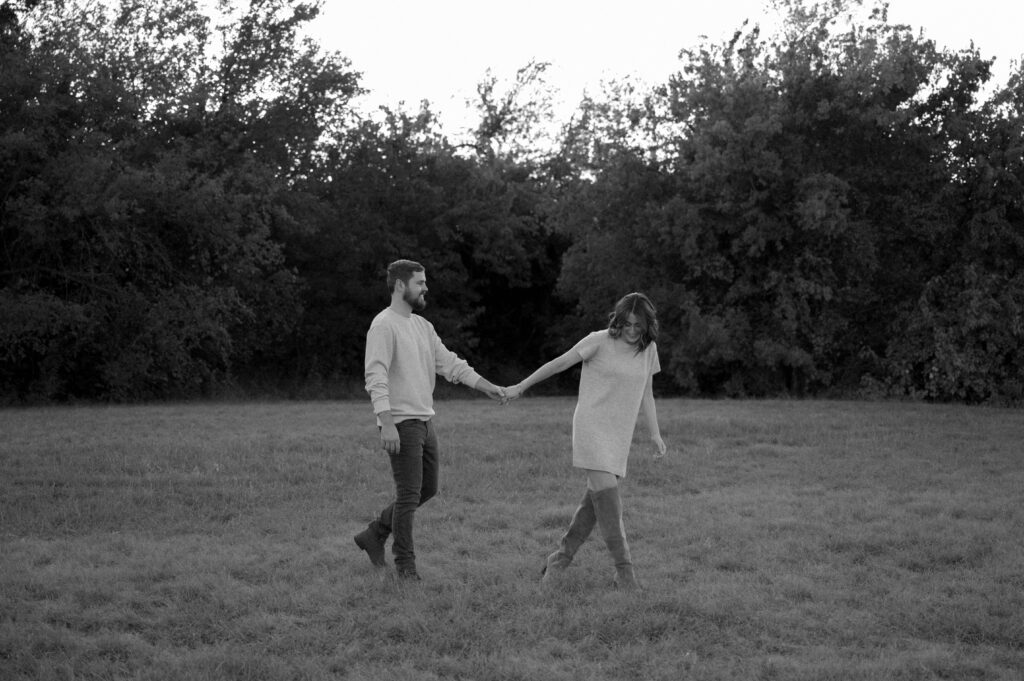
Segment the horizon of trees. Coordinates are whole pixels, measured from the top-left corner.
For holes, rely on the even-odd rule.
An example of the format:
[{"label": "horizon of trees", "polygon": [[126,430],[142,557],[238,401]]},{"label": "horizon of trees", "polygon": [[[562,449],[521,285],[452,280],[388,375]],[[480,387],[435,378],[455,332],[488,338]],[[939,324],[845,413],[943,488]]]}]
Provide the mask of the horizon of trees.
[{"label": "horizon of trees", "polygon": [[884,2],[781,0],[787,19],[777,34],[744,24],[731,39],[683,49],[677,74],[653,89],[620,80],[585,98],[552,145],[541,141],[552,123],[542,63],[527,63],[509,84],[489,75],[478,85],[478,126],[464,139],[445,136],[429,105],[365,118],[351,104],[363,90],[348,60],[303,37],[301,27],[319,11],[317,2],[251,0],[215,26],[198,0],[121,1],[110,5],[69,0],[4,0],[0,16],[0,403],[84,400],[131,401],[225,395],[352,396],[361,386],[365,328],[387,301],[383,268],[401,256],[426,265],[433,295],[425,313],[447,344],[495,382],[512,382],[606,322],[607,311],[624,292],[645,290],[658,307],[662,323],[660,393],[708,396],[848,395],[1005,404],[1024,400],[1024,74],[1019,62],[1005,84],[991,82],[991,63],[978,48],[952,52],[887,19]]}]

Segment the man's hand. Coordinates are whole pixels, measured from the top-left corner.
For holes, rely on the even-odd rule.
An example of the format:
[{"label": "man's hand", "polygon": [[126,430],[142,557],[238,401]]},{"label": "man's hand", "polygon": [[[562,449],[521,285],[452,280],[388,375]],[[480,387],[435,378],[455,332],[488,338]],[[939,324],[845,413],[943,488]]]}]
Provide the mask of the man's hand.
[{"label": "man's hand", "polygon": [[505,404],[507,401],[505,394],[505,389],[497,386],[484,379],[481,378],[475,387],[478,390],[482,392],[492,399]]},{"label": "man's hand", "polygon": [[398,454],[400,447],[400,439],[396,426],[393,424],[385,424],[381,426],[380,435],[383,449],[390,454]]}]

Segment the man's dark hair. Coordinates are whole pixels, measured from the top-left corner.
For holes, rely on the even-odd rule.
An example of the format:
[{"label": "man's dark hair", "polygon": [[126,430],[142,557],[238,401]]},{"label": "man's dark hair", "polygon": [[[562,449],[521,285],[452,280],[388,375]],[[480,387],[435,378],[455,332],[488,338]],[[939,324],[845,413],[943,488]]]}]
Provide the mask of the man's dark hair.
[{"label": "man's dark hair", "polygon": [[407,285],[414,273],[419,272],[424,272],[425,268],[420,264],[414,261],[404,259],[400,259],[391,263],[387,269],[387,283],[389,292],[393,292],[396,282],[400,280]]}]

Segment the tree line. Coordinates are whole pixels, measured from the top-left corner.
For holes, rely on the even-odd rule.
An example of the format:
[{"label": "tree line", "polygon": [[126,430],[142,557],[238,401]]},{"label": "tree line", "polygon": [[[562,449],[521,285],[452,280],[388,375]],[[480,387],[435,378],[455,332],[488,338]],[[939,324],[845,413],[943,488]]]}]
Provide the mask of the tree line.
[{"label": "tree line", "polygon": [[512,381],[602,324],[613,301],[628,291],[644,290],[658,306],[662,322],[660,392],[696,395],[864,395],[981,403],[1019,403],[1024,394],[1024,75],[1018,62],[1006,83],[992,83],[992,62],[977,48],[953,52],[888,19],[884,3],[783,1],[784,22],[770,34],[746,23],[728,40],[682,49],[678,73],[652,88],[617,80],[584,97],[569,121],[552,120],[542,63],[528,63],[507,83],[488,73],[478,85],[475,128],[458,136],[446,133],[426,101],[418,109],[359,114],[360,75],[342,54],[327,51],[302,33],[319,4],[284,0],[253,0],[212,20],[198,0],[125,0],[107,5],[69,0],[5,0],[0,11],[0,402],[177,399],[230,394],[345,395],[360,388],[365,328],[387,301],[384,267],[401,256],[427,266],[432,302],[426,313],[448,345],[497,382]]}]

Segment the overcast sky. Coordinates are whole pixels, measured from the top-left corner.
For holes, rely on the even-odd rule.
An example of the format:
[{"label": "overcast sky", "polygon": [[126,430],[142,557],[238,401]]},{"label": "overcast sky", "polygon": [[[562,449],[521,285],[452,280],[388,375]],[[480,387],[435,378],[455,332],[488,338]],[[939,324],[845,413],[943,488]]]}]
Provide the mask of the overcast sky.
[{"label": "overcast sky", "polygon": [[[485,0],[327,0],[312,32],[326,48],[339,51],[351,60],[354,69],[363,73],[362,85],[371,91],[368,103],[394,105],[403,100],[410,108],[427,98],[445,120],[454,121],[488,68],[505,81],[532,59],[551,62],[547,81],[559,90],[563,105],[574,106],[585,89],[595,90],[602,79],[634,74],[650,83],[663,82],[675,69],[680,48],[698,46],[702,34],[716,40],[729,36],[747,18],[767,25],[775,15],[769,0],[713,0],[709,2],[665,0],[633,0],[629,3],[604,0],[520,0],[498,3]],[[1010,59],[1017,60],[1024,51],[1020,28],[1024,25],[1024,0],[890,0],[889,22],[908,24],[946,48],[965,48],[973,40],[984,56],[997,56],[996,76],[1000,83],[1007,79]]]}]

